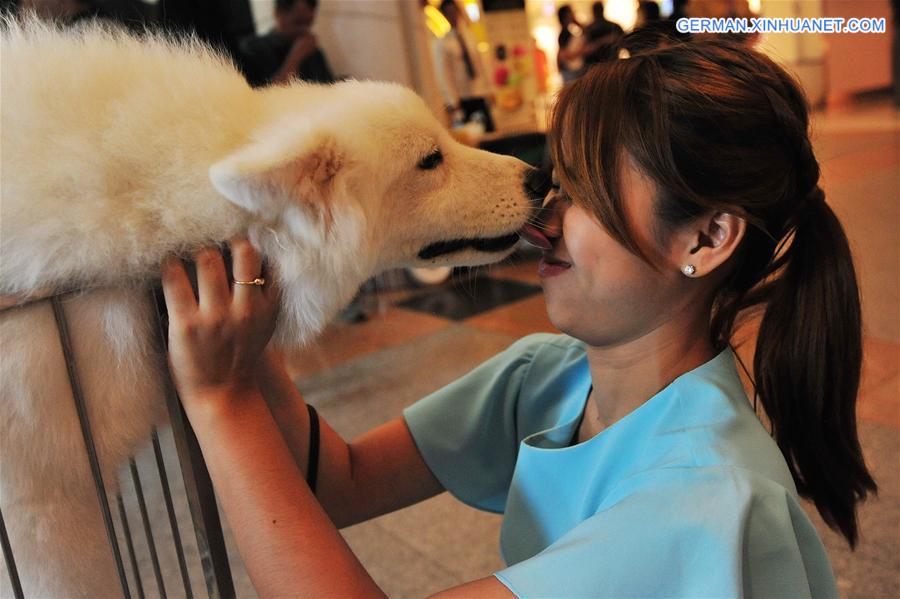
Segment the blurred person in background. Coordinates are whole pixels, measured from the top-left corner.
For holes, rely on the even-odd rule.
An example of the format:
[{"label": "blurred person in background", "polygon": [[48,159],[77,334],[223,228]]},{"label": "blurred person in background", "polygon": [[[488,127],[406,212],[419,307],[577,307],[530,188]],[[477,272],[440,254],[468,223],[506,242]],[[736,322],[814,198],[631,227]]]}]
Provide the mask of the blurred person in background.
[{"label": "blurred person in background", "polygon": [[565,84],[574,80],[583,74],[592,65],[618,57],[618,43],[622,35],[621,27],[605,19],[602,2],[597,2],[592,7],[594,14],[594,23],[588,28],[578,21],[570,5],[563,5],[558,9],[557,14],[561,29],[558,42],[557,66]]},{"label": "blurred person in background", "polygon": [[493,95],[486,68],[477,49],[477,41],[467,26],[467,21],[455,0],[442,0],[438,8],[451,27],[450,31],[443,37],[434,40],[435,72],[447,112],[454,123],[462,123],[477,119],[482,119],[486,132],[494,132],[495,128],[488,102]]},{"label": "blurred person in background", "polygon": [[571,5],[562,5],[557,11],[557,15],[560,26],[560,33],[558,37],[558,43],[557,66],[564,83],[568,83],[580,76],[583,71],[586,40],[584,27],[578,22]]},{"label": "blurred person in background", "polygon": [[642,0],[638,2],[637,17],[635,25],[635,29],[647,26],[657,22],[660,20],[660,9],[658,3],[648,0]]},{"label": "blurred person in background", "polygon": [[681,18],[688,18],[688,10],[687,8],[690,0],[673,0],[673,10],[667,19],[674,23]]},{"label": "blurred person in background", "polygon": [[616,59],[618,55],[618,43],[624,34],[623,28],[616,23],[605,19],[603,2],[597,1],[592,4],[593,21],[586,31],[588,42],[592,47],[590,51],[585,57],[585,62],[590,65]]},{"label": "blurred person in background", "polygon": [[324,54],[318,46],[312,29],[319,0],[276,0],[274,10],[275,28],[265,35],[247,37],[240,43],[238,61],[249,83],[254,86],[284,83],[296,78],[301,80],[319,83],[333,83],[335,78]]},{"label": "blurred person in background", "polygon": [[[676,0],[673,6],[673,13],[666,19],[661,18],[659,5],[654,2],[641,0],[638,7],[638,17],[632,34],[628,37],[626,50],[630,53],[642,51],[656,47],[664,46],[687,41],[696,37],[688,33],[682,33],[677,30],[677,19],[685,17],[688,0]],[[722,37],[718,33],[716,37]]]}]

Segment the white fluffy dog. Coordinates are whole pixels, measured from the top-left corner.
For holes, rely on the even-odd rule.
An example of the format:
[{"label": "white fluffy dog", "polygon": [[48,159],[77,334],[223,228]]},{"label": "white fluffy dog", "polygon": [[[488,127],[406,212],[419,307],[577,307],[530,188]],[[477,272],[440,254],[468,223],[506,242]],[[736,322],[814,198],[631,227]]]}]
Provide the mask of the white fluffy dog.
[{"label": "white fluffy dog", "polygon": [[[284,292],[276,339],[294,345],[314,336],[369,276],[395,266],[472,265],[498,260],[510,252],[534,205],[524,181],[531,171],[520,161],[471,149],[454,142],[417,96],[398,85],[350,81],[332,86],[295,85],[251,90],[231,64],[200,44],[151,36],[138,40],[122,32],[94,26],[68,32],[30,20],[24,24],[6,23],[2,33],[2,88],[0,220],[0,295],[34,299],[55,292],[81,290],[65,296],[65,308],[105,479],[112,486],[119,468],[164,417],[162,390],[166,364],[156,335],[148,289],[164,256],[245,235],[265,254]],[[26,596],[117,596],[119,587],[98,507],[49,301],[37,301],[0,312],[0,500]]]}]

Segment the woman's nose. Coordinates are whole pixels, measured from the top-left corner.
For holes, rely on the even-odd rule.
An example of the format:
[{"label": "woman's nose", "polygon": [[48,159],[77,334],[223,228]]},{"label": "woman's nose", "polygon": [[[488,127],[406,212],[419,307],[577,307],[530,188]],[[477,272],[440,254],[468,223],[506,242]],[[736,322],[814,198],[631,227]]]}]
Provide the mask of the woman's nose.
[{"label": "woman's nose", "polygon": [[523,226],[519,233],[522,238],[533,246],[545,251],[553,249],[553,241],[562,235],[562,220],[556,207],[559,203],[555,198],[555,194],[552,190],[544,199],[541,206],[529,223]]},{"label": "woman's nose", "polygon": [[555,239],[561,237],[562,233],[562,212],[564,202],[561,202],[558,193],[551,191],[545,198],[541,209],[538,218],[541,225],[541,229],[545,236],[551,239]]}]

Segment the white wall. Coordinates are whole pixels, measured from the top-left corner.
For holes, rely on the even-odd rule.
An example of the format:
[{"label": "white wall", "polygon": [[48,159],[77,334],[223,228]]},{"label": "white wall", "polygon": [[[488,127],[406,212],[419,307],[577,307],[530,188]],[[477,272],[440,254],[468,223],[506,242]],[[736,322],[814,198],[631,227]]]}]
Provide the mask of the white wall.
[{"label": "white wall", "polygon": [[[335,75],[346,77],[397,82],[416,90],[438,115],[442,114],[441,101],[436,87],[430,49],[430,35],[425,28],[417,0],[320,0],[315,23],[313,29]],[[274,26],[273,12],[274,0],[252,0],[251,5],[258,33],[264,33]]]},{"label": "white wall", "polygon": [[336,75],[358,78],[392,81],[412,86],[413,78],[409,64],[407,43],[399,0],[321,0],[314,29]]},{"label": "white wall", "polygon": [[268,31],[273,27],[274,23],[273,13],[275,2],[274,0],[250,0],[251,9],[256,27],[257,33],[264,33]]},{"label": "white wall", "polygon": [[[392,81],[412,86],[413,77],[410,69],[400,4],[404,0],[320,0],[313,29],[333,71],[337,76]],[[274,0],[252,0],[251,5],[258,33],[266,32],[274,26],[273,12]]]}]

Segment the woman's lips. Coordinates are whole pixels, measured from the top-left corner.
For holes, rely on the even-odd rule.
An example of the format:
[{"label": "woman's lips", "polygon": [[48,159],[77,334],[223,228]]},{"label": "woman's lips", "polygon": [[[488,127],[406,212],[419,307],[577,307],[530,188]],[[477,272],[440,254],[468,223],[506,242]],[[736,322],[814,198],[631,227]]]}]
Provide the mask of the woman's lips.
[{"label": "woman's lips", "polygon": [[539,263],[538,272],[539,276],[543,278],[553,277],[562,273],[571,268],[571,264],[563,261],[558,260],[546,254]]},{"label": "woman's lips", "polygon": [[539,276],[543,278],[555,276],[571,268],[571,264],[553,257],[550,253],[553,249],[553,244],[540,229],[532,225],[527,224],[520,229],[519,234],[525,241],[538,248],[544,250],[544,255],[539,265],[538,272]]}]

